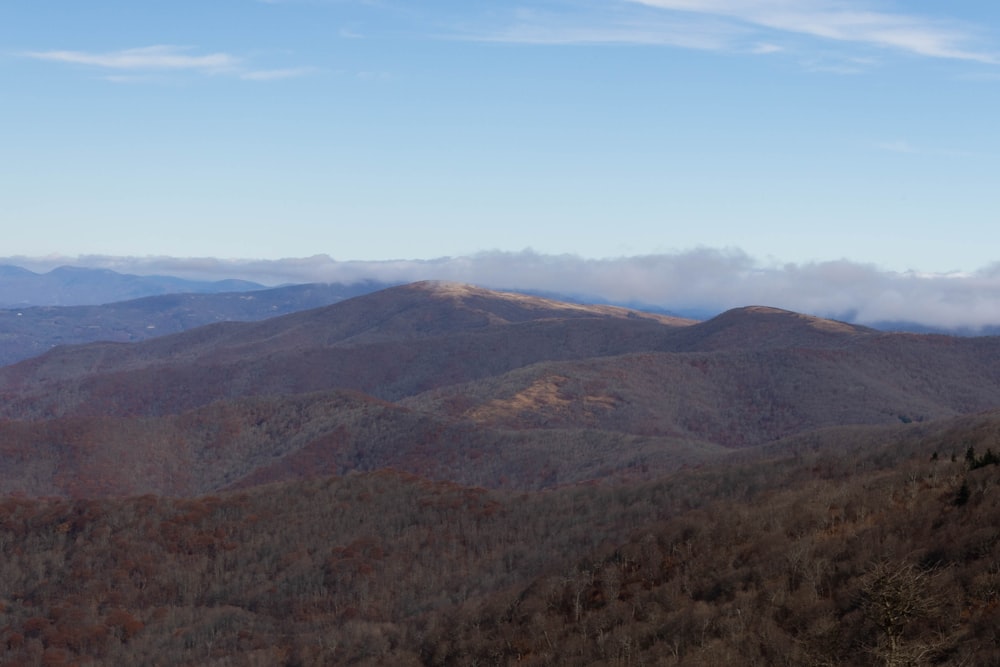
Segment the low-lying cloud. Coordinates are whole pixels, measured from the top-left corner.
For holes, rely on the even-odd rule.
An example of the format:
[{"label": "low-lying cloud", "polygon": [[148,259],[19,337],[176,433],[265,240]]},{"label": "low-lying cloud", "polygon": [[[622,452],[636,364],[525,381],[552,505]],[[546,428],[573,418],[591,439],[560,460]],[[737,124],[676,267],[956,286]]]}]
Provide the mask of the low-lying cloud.
[{"label": "low-lying cloud", "polygon": [[273,285],[310,282],[355,283],[369,280],[398,283],[431,279],[466,282],[492,288],[554,293],[582,299],[650,306],[674,311],[711,313],[745,305],[767,305],[827,317],[835,317],[861,323],[907,322],[938,328],[977,330],[982,327],[1000,325],[1000,262],[970,273],[936,274],[885,271],[873,265],[847,261],[765,264],[738,250],[696,249],[688,252],[591,260],[573,255],[546,255],[533,252],[489,252],[428,260],[338,261],[326,255],[274,260],[199,258],[90,256],[33,258],[15,257],[0,260],[40,272],[65,264],[143,275],[162,274],[202,280],[237,278]]}]

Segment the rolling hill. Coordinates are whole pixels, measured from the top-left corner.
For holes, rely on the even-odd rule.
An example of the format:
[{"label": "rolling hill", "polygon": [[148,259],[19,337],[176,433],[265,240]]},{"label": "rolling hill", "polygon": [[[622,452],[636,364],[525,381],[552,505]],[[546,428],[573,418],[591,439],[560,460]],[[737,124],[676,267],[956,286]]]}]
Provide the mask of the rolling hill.
[{"label": "rolling hill", "polygon": [[89,415],[167,414],[238,396],[291,394],[331,389],[355,389],[390,401],[435,387],[491,375],[542,360],[604,356],[652,347],[666,332],[692,322],[606,306],[584,306],[441,283],[420,283],[384,290],[329,306],[253,323],[222,323],[134,344],[101,343],[61,348],[0,370],[0,393],[6,400],[1,414],[13,418]]},{"label": "rolling hill", "polygon": [[143,276],[119,273],[108,269],[99,269],[68,266],[61,266],[44,273],[38,273],[16,266],[0,264],[0,308],[20,308],[34,306],[70,306],[102,304],[151,296],[178,293],[211,293],[245,291],[262,289],[262,285],[248,281],[231,279],[214,281],[189,280],[165,275]]},{"label": "rolling hill", "polygon": [[185,495],[272,481],[390,467],[435,479],[499,488],[537,489],[592,479],[636,480],[715,461],[728,449],[754,447],[824,428],[932,421],[1000,406],[1000,339],[884,333],[844,323],[758,306],[736,309],[701,323],[606,306],[587,306],[451,283],[426,282],[390,288],[326,306],[254,322],[225,322],[135,343],[100,343],[63,347],[0,370],[1,423],[9,462],[2,489],[75,495],[153,493]]},{"label": "rolling hill", "polygon": [[709,442],[687,438],[643,436],[570,427],[551,430],[509,430],[484,428],[466,420],[454,420],[401,407],[360,393],[342,390],[285,397],[258,397],[218,402],[175,415],[123,417],[68,417],[39,421],[0,421],[0,492],[39,496],[103,497],[149,494],[189,496],[268,483],[384,469],[402,470],[425,478],[478,486],[531,490],[598,479],[635,480],[717,460],[726,450]]},{"label": "rolling hill", "polygon": [[255,322],[223,322],[136,342],[62,346],[0,370],[0,664],[258,665],[449,665],[996,664],[1000,598],[1000,477],[1000,339],[887,333],[771,308],[750,305],[700,323],[605,306],[587,306],[448,283],[417,283]]}]

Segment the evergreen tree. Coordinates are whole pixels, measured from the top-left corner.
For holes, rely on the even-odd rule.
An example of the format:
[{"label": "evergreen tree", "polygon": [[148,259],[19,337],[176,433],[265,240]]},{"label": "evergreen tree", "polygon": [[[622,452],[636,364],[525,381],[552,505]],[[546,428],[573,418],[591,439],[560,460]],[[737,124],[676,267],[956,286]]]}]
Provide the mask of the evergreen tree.
[{"label": "evergreen tree", "polygon": [[966,505],[970,496],[970,489],[967,481],[963,479],[963,483],[957,492],[953,502],[955,505],[960,507]]}]

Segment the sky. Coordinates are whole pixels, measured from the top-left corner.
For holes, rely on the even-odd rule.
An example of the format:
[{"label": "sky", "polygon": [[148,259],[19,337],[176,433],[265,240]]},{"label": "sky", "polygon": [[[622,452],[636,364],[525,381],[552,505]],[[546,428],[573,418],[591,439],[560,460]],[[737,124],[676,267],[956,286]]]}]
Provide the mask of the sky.
[{"label": "sky", "polygon": [[[454,267],[508,258],[511,271],[537,264],[609,267],[623,285],[651,264],[680,266],[692,258],[717,257],[794,282],[810,267],[843,267],[889,279],[932,279],[977,286],[998,272],[1000,240],[1000,4],[975,0],[529,0],[523,2],[359,0],[2,0],[0,15],[0,254],[21,259],[170,258],[282,261],[322,257],[341,266]],[[1000,322],[1000,296],[987,315]]]}]

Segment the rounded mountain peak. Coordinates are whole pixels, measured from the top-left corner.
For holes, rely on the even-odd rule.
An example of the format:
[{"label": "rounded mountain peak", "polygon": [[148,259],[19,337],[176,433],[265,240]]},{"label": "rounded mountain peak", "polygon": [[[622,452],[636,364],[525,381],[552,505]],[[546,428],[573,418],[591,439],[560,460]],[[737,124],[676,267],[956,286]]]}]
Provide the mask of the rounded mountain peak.
[{"label": "rounded mountain peak", "polygon": [[874,330],[866,327],[769,306],[753,305],[732,309],[682,332],[686,349],[703,351],[725,349],[755,349],[781,347],[837,347],[851,343],[858,338],[878,333]]}]

